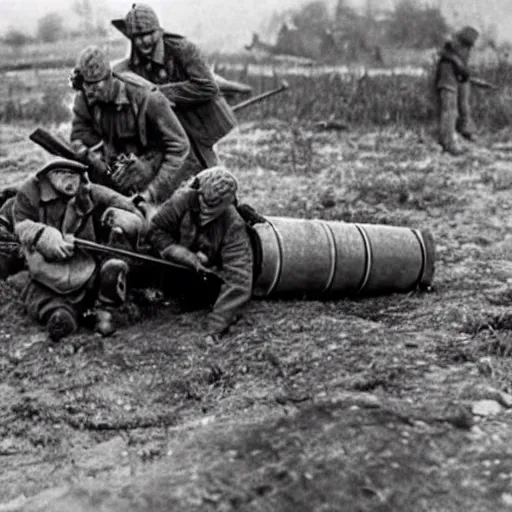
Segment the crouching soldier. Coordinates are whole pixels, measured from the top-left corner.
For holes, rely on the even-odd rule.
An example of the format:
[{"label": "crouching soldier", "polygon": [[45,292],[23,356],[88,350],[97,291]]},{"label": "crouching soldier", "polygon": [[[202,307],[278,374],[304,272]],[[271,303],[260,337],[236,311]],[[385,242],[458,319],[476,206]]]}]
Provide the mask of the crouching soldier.
[{"label": "crouching soldier", "polygon": [[221,92],[213,74],[197,46],[192,42],[183,36],[166,32],[162,29],[155,11],[147,4],[135,3],[123,19],[112,20],[112,24],[131,40],[131,52],[129,58],[117,64],[114,69],[116,72],[130,71],[158,85],[159,89],[174,106],[174,110],[189,138],[191,150],[187,162],[182,171],[182,177],[186,179],[199,171],[219,164],[213,145],[233,129],[236,124],[236,118]]},{"label": "crouching soldier", "polygon": [[213,305],[207,319],[209,335],[215,338],[223,334],[234,320],[239,309],[249,300],[252,291],[253,271],[253,255],[251,245],[245,222],[236,210],[237,182],[233,175],[222,167],[214,167],[202,171],[187,185],[177,190],[171,198],[163,204],[151,221],[148,234],[149,240],[162,258],[186,265],[198,271],[206,269],[216,270],[224,280],[219,290],[205,289],[196,281],[191,280],[175,285],[181,289],[176,290],[183,301],[194,304],[199,308],[205,305]]},{"label": "crouching soldier", "polygon": [[470,103],[471,84],[469,80],[468,62],[471,50],[480,34],[473,28],[468,26],[456,33],[451,40],[446,42],[442,50],[436,71],[435,84],[438,101],[439,115],[439,141],[444,150],[454,155],[460,155],[464,151],[456,144],[455,137],[456,131],[465,138],[469,140],[474,140],[475,125],[472,119]]},{"label": "crouching soldier", "polygon": [[102,225],[106,216],[111,220],[117,210],[130,216],[135,224],[143,225],[142,216],[129,199],[103,186],[90,183],[85,166],[76,162],[61,160],[50,163],[23,184],[16,195],[14,206],[15,232],[23,249],[29,272],[29,280],[23,293],[23,298],[29,315],[46,326],[51,339],[56,341],[75,332],[85,311],[94,307],[97,299],[100,308],[96,311],[96,330],[105,336],[113,332],[110,313],[103,308],[107,305],[117,306],[125,300],[125,282],[128,266],[124,261],[117,259],[100,260],[75,245],[74,237],[92,241],[101,241],[110,230]]},{"label": "crouching soldier", "polygon": [[[73,79],[73,87],[78,90],[74,104],[71,137],[71,143],[85,164],[90,165],[91,181],[108,186],[125,195],[137,195],[137,199],[159,204],[170,197],[177,186],[177,174],[190,151],[187,136],[165,96],[147,81],[140,79],[138,83],[124,80],[112,73],[109,61],[99,48],[92,46],[83,50],[79,55]],[[100,153],[94,149],[101,146]]]}]

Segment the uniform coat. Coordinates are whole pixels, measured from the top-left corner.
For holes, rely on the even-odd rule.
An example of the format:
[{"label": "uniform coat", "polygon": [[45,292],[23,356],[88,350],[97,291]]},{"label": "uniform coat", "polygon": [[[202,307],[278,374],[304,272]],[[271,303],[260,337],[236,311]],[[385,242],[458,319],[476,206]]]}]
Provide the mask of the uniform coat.
[{"label": "uniform coat", "polygon": [[158,85],[160,90],[173,105],[177,116],[190,139],[192,151],[199,162],[202,169],[215,166],[218,162],[212,146],[236,126],[236,119],[231,109],[222,95],[211,71],[196,45],[180,35],[165,33],[156,46],[152,59],[148,62],[141,59],[132,45],[131,56],[114,67],[114,71],[121,73],[124,70],[129,70]]},{"label": "uniform coat", "polygon": [[150,225],[149,238],[155,249],[160,253],[172,244],[180,244],[194,252],[201,251],[206,255],[213,268],[217,269],[224,281],[211,311],[208,316],[208,331],[212,334],[223,333],[231,323],[240,307],[248,301],[252,293],[253,271],[253,256],[251,244],[245,223],[234,206],[230,207],[216,219],[201,228],[199,220],[199,203],[197,190],[184,187],[175,192],[172,198],[163,204]]},{"label": "uniform coat", "polygon": [[97,104],[89,106],[82,91],[76,95],[73,110],[74,115],[72,123],[71,141],[79,141],[88,147],[92,147],[100,141],[104,142],[105,159],[111,165],[118,155],[131,153],[150,159],[159,154],[153,176],[146,186],[153,202],[160,203],[169,197],[177,186],[177,173],[182,166],[189,151],[189,144],[184,131],[165,97],[156,89],[152,90],[114,77],[112,100],[107,104]]}]

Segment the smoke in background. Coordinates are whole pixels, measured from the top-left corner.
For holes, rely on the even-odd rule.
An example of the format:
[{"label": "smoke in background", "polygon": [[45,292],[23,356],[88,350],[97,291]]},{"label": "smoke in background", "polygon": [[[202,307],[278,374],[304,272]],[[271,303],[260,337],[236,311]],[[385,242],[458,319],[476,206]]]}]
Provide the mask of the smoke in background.
[{"label": "smoke in background", "polygon": [[[302,0],[143,0],[155,8],[161,19],[163,25],[168,31],[180,33],[193,38],[203,46],[224,51],[237,51],[250,41],[252,32],[260,32],[262,36],[272,41],[273,34],[264,32],[273,13],[300,6],[309,2]],[[457,26],[470,22],[482,30],[493,31],[499,40],[512,40],[512,0],[427,0],[431,5],[440,7],[450,23]],[[71,26],[77,22],[73,9],[74,0],[42,0],[38,2],[30,2],[30,10],[27,2],[15,2],[11,0],[0,0],[0,32],[4,32],[11,26],[33,34],[38,20],[50,11],[59,12]],[[132,4],[134,0],[90,0],[96,18],[105,20],[105,26],[112,17],[119,17],[125,14]],[[357,7],[392,8],[396,0],[346,0],[346,4]],[[333,11],[338,0],[324,0]],[[117,34],[112,30],[112,35]]]}]

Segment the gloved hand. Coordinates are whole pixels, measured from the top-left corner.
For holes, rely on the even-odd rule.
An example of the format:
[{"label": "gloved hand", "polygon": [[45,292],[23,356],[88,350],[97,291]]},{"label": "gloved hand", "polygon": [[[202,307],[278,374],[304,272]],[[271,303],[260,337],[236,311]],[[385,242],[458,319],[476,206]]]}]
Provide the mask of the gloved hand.
[{"label": "gloved hand", "polygon": [[48,225],[43,231],[37,243],[36,248],[48,261],[58,261],[67,259],[74,255],[74,237],[68,234],[63,236],[61,232],[55,228]]},{"label": "gloved hand", "polygon": [[123,157],[116,162],[115,169],[111,177],[116,186],[123,194],[130,194],[139,192],[147,188],[154,176],[154,172],[153,167],[150,162],[131,154],[127,157]]},{"label": "gloved hand", "polygon": [[160,253],[162,258],[173,262],[182,264],[191,268],[198,272],[201,271],[205,272],[209,272],[209,270],[203,266],[201,260],[196,253],[191,251],[185,247],[178,244],[172,244],[167,247]]}]

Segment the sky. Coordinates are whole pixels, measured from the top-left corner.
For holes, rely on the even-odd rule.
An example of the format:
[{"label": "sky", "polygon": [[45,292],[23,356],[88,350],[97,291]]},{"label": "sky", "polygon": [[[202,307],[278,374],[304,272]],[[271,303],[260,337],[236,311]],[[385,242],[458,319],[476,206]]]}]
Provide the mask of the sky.
[{"label": "sky", "polygon": [[[179,33],[195,39],[199,43],[227,51],[231,50],[236,51],[245,43],[250,42],[252,32],[260,31],[273,12],[308,3],[307,0],[143,0],[154,8],[159,16],[161,23],[166,30]],[[456,28],[465,24],[473,24],[480,29],[492,26],[500,41],[507,40],[512,41],[512,0],[418,0],[440,6],[449,20]],[[0,0],[0,33],[5,32],[10,26],[34,34],[38,19],[48,13],[54,11],[61,13],[69,25],[77,22],[72,9],[73,0],[52,0],[26,1]],[[90,0],[96,12],[103,15],[107,19],[114,17],[122,17],[131,7],[133,0]],[[393,6],[396,0],[346,0],[354,7],[360,7],[371,1],[377,6]],[[324,0],[332,9],[338,0]]]}]

